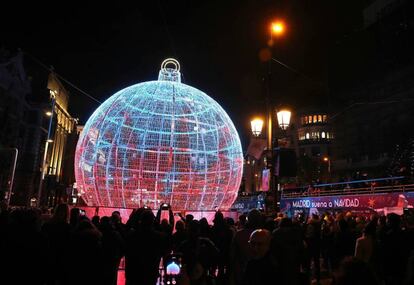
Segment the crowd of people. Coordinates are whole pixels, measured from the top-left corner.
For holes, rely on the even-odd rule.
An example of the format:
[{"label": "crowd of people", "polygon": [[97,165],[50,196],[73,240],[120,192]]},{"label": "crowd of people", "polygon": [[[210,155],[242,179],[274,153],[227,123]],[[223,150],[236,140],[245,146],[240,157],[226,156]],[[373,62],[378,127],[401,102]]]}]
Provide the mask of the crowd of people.
[{"label": "crowd of people", "polygon": [[[125,224],[119,212],[115,211],[109,216],[88,218],[79,208],[70,208],[65,204],[58,204],[50,215],[36,208],[2,208],[0,215],[0,249],[2,260],[1,284],[117,284],[117,275],[121,260],[125,258],[125,276],[127,285],[161,284],[194,285],[224,284],[239,285],[266,284],[318,284],[322,279],[335,285],[382,284],[386,285],[403,284],[414,284],[414,216],[390,214],[386,216],[371,215],[370,217],[356,216],[349,212],[314,214],[309,217],[300,216],[289,218],[282,214],[269,218],[257,209],[241,215],[236,222],[217,211],[211,226],[205,217],[197,220],[191,215],[182,216],[176,221],[170,208],[168,218],[162,218],[161,208],[156,215],[151,209],[141,208],[132,212]],[[160,268],[166,268],[172,259],[181,267],[172,283],[160,277]]]}]

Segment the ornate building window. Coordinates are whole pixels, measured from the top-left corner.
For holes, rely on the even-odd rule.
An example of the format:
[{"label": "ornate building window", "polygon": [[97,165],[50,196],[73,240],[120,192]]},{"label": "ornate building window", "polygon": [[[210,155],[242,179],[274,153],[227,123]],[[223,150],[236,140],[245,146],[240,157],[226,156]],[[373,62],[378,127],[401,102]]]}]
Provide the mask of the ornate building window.
[{"label": "ornate building window", "polygon": [[302,131],[300,131],[298,135],[299,136],[299,140],[301,140],[301,141],[306,139],[305,133]]}]

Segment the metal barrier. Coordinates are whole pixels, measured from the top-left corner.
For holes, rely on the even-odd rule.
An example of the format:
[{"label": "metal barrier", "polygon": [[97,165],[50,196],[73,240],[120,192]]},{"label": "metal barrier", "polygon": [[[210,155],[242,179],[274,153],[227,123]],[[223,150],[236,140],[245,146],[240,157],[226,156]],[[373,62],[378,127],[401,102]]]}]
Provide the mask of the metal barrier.
[{"label": "metal barrier", "polygon": [[[113,211],[119,211],[123,222],[126,222],[129,218],[129,217],[133,210],[132,208],[122,208],[110,207],[88,206],[71,206],[76,207],[85,210],[87,217],[91,218],[96,215],[99,216],[111,216]],[[210,224],[214,218],[216,211],[212,211],[208,210],[209,211],[183,210],[177,210],[173,209],[173,213],[180,213],[183,217],[187,214],[192,214],[196,220],[205,217]],[[222,210],[224,217],[230,217],[237,221],[240,213],[236,211]],[[156,215],[158,210],[153,208],[154,215]],[[181,218],[177,216],[174,216],[176,220]]]},{"label": "metal barrier", "polygon": [[367,194],[381,193],[404,192],[410,192],[414,191],[414,184],[407,184],[405,185],[396,185],[371,187],[353,188],[334,189],[328,190],[320,190],[316,189],[310,192],[306,191],[302,192],[293,192],[289,193],[289,192],[282,191],[281,198],[287,198],[308,197],[331,196],[340,195],[344,195]]}]

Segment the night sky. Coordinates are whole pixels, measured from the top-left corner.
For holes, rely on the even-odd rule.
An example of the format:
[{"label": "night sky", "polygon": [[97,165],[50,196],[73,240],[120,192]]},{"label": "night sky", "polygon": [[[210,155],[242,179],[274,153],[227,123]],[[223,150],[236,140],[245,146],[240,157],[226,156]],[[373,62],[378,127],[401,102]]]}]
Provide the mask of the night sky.
[{"label": "night sky", "polygon": [[[264,110],[265,85],[263,79],[266,75],[267,65],[258,58],[260,50],[266,47],[270,32],[269,23],[274,19],[283,19],[287,26],[286,34],[277,40],[272,49],[273,56],[297,70],[300,74],[290,71],[276,63],[272,64],[272,78],[271,89],[272,99],[275,104],[289,104],[297,108],[310,105],[329,104],[334,102],[332,95],[328,95],[329,62],[330,48],[336,41],[361,24],[361,13],[362,1],[322,1],[318,0],[270,1],[147,1],[133,6],[102,3],[75,5],[63,4],[32,8],[13,7],[1,19],[1,44],[11,51],[20,48],[48,65],[53,65],[56,72],[86,92],[103,101],[122,88],[144,81],[157,79],[160,64],[166,57],[175,57],[180,61],[182,69],[182,81],[203,91],[220,103],[229,114],[242,138],[242,144],[246,146],[249,134],[249,119]],[[73,116],[81,119],[82,124],[99,105],[69,86],[70,93],[70,111]]]}]

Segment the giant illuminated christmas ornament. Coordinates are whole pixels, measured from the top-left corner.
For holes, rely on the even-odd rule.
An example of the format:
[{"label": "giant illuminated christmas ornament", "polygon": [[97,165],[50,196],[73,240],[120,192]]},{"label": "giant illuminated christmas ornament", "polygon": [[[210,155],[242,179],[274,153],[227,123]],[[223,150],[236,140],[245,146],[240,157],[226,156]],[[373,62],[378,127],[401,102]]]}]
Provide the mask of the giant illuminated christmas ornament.
[{"label": "giant illuminated christmas ornament", "polygon": [[105,101],[92,115],[87,122],[81,134],[77,145],[75,161],[75,173],[78,190],[85,202],[90,206],[121,207],[129,208],[147,205],[152,208],[158,208],[161,203],[171,203],[173,210],[205,210],[228,209],[236,199],[242,177],[243,157],[239,136],[230,118],[217,102],[198,89],[181,83],[179,63],[173,59],[167,59],[162,63],[158,81],[143,82],[126,88],[118,92]]}]

